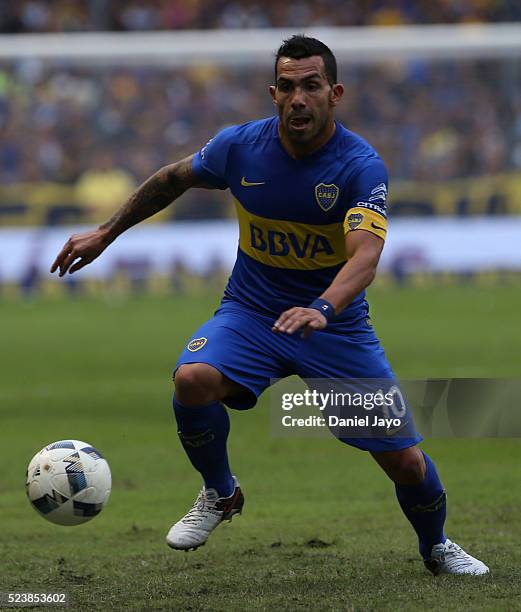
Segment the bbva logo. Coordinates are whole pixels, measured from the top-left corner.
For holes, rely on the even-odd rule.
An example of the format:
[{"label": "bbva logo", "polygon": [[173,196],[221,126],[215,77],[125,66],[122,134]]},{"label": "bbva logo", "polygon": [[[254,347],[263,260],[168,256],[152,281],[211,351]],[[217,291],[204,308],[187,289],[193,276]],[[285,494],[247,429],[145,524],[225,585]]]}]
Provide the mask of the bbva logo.
[{"label": "bbva logo", "polygon": [[333,255],[334,251],[328,239],[324,235],[307,233],[303,239],[299,239],[295,233],[291,232],[285,232],[274,230],[264,230],[250,222],[250,243],[252,248],[262,252],[266,252],[272,256],[283,256],[293,255],[299,258],[307,257],[311,259],[315,258],[318,254]]}]

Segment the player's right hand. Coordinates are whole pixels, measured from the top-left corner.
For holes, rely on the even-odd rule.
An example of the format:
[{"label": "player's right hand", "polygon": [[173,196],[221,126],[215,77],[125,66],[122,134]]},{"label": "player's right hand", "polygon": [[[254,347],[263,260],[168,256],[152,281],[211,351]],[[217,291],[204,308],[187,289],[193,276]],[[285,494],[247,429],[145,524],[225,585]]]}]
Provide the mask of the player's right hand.
[{"label": "player's right hand", "polygon": [[110,238],[107,230],[98,228],[97,230],[71,236],[62,249],[56,258],[49,271],[53,274],[59,267],[59,276],[62,277],[67,271],[71,274],[90,263],[99,256],[115,238]]}]

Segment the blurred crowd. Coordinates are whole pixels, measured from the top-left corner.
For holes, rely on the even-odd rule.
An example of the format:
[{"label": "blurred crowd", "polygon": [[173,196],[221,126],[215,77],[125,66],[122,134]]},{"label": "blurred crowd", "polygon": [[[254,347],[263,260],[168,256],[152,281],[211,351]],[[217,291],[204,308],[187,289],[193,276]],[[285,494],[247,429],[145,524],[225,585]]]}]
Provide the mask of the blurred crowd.
[{"label": "blurred crowd", "polygon": [[[157,68],[91,68],[48,65],[34,59],[0,65],[0,189],[9,189],[10,185],[41,183],[74,186],[76,200],[90,206],[110,209],[159,167],[197,151],[220,127],[274,114],[267,88],[273,77],[269,69],[199,67],[186,69]],[[389,166],[391,178],[433,181],[495,174],[521,168],[521,63],[513,60],[390,63],[374,66],[348,66],[340,72],[346,87],[345,99],[338,111],[338,119],[372,143]],[[225,201],[216,194],[204,194],[204,209],[190,204],[199,197],[196,191],[180,203],[179,217],[223,217]]]},{"label": "blurred crowd", "polygon": [[2,7],[0,14],[0,31],[9,33],[24,32],[97,31],[101,30],[122,31],[168,30],[195,28],[247,28],[379,25],[520,21],[521,17],[521,3],[517,0],[405,0],[291,0],[287,2],[275,0],[19,0],[15,2],[0,0]]}]

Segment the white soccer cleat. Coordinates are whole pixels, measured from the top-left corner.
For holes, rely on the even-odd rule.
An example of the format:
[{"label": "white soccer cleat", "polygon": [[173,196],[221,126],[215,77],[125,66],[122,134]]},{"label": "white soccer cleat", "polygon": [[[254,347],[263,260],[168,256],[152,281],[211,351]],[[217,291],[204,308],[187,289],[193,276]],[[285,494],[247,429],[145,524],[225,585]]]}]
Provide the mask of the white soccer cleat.
[{"label": "white soccer cleat", "polygon": [[438,544],[433,546],[431,554],[431,558],[424,561],[425,565],[434,575],[447,574],[454,574],[481,575],[488,574],[490,570],[484,563],[468,554],[459,546],[448,539],[442,544]]},{"label": "white soccer cleat", "polygon": [[233,476],[235,488],[231,496],[226,498],[220,497],[215,489],[203,487],[191,509],[184,517],[171,527],[166,537],[166,542],[171,548],[186,551],[190,549],[194,550],[200,546],[204,545],[210,534],[224,520],[230,521],[235,514],[241,514],[244,503],[244,498],[238,480]]}]

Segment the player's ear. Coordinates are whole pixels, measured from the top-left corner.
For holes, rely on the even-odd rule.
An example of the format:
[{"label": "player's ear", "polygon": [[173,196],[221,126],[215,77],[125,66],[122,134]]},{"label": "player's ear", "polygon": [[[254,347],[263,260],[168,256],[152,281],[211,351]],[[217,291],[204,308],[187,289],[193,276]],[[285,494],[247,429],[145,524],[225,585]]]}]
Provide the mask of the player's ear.
[{"label": "player's ear", "polygon": [[343,96],[345,89],[343,84],[337,83],[332,86],[331,91],[330,101],[332,106],[336,106],[341,100]]},{"label": "player's ear", "polygon": [[276,98],[276,87],[272,85],[273,86],[269,86],[269,92],[275,105],[277,105]]}]

